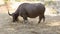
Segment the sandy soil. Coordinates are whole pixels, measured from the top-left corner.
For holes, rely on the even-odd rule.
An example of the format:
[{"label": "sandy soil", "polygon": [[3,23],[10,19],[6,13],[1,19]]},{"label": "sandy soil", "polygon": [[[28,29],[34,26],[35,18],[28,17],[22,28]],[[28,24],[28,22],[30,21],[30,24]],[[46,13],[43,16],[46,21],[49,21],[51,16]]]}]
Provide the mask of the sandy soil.
[{"label": "sandy soil", "polygon": [[[38,17],[37,18],[33,18],[33,19],[32,18],[29,18],[29,23],[28,24],[25,24],[23,23],[23,19],[21,17],[19,17],[20,20],[18,22],[12,22],[12,17],[9,16],[7,13],[7,12],[4,6],[3,9],[1,10],[1,7],[0,7],[0,34],[60,34],[60,16],[55,16],[53,17],[53,16],[47,16],[47,15],[45,15],[46,19],[44,23],[42,22],[40,24],[37,25],[37,22],[38,22]],[[4,10],[3,10],[4,9]],[[3,10],[3,11],[2,10]]]}]

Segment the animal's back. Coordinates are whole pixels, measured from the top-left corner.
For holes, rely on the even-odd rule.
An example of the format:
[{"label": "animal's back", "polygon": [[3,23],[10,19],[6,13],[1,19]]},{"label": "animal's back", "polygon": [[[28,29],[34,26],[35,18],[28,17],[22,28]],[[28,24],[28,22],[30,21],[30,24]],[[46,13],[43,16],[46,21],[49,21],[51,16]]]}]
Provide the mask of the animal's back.
[{"label": "animal's back", "polygon": [[43,5],[40,3],[32,3],[34,4],[30,3],[24,3],[22,4],[24,9],[27,13],[29,17],[33,18],[38,16],[39,15],[44,13],[45,9],[44,5]]}]

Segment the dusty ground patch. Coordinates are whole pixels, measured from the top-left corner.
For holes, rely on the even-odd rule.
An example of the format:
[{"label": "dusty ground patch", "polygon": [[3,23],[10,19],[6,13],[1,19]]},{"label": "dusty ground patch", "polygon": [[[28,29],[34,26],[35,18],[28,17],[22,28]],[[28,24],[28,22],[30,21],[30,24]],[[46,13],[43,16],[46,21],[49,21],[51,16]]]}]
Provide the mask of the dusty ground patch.
[{"label": "dusty ground patch", "polygon": [[19,18],[21,20],[18,22],[13,23],[11,17],[7,14],[0,14],[0,33],[3,34],[60,34],[60,20],[59,22],[60,18],[59,19],[60,16],[53,17],[49,16],[46,16],[46,22],[44,23],[41,22],[38,26],[37,23],[38,18],[33,19],[29,19],[30,23],[31,24],[25,24],[21,23],[24,21]]}]

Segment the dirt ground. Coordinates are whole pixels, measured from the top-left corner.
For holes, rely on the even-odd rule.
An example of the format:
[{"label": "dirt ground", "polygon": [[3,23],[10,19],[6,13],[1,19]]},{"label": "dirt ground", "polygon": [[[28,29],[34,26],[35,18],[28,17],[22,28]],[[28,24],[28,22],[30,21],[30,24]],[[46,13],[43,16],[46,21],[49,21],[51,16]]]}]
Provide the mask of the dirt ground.
[{"label": "dirt ground", "polygon": [[11,17],[8,15],[5,7],[1,8],[3,7],[0,7],[0,34],[60,34],[60,16],[49,16],[45,15],[46,19],[44,23],[42,22],[39,24],[37,24],[38,20],[38,17],[36,18],[31,19],[33,18],[29,18],[29,21],[28,19],[29,23],[28,24],[24,24],[23,21],[24,20],[20,17],[19,16],[19,21],[17,22],[12,22],[12,17]]}]

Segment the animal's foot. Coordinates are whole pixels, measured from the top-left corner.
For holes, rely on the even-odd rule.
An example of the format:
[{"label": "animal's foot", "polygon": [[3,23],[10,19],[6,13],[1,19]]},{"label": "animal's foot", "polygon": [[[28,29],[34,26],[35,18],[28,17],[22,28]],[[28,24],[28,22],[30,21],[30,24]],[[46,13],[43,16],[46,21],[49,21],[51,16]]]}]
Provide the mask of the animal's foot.
[{"label": "animal's foot", "polygon": [[31,23],[27,20],[26,20],[22,23],[26,24],[30,24]]},{"label": "animal's foot", "polygon": [[26,20],[22,22],[25,24],[29,22]]}]

